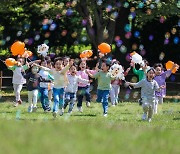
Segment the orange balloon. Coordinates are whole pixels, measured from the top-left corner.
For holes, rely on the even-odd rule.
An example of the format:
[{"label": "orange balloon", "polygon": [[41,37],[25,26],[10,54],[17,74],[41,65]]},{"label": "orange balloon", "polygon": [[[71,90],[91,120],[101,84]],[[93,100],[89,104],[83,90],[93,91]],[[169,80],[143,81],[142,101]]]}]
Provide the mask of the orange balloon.
[{"label": "orange balloon", "polygon": [[99,48],[100,52],[104,54],[112,52],[111,51],[111,46],[109,44],[105,43],[100,43],[102,44],[98,45],[98,50]]},{"label": "orange balloon", "polygon": [[7,60],[6,58],[5,64],[9,67],[11,67],[15,65],[16,63],[17,65],[17,61],[13,58],[8,58]]},{"label": "orange balloon", "polygon": [[22,56],[23,57],[27,58],[32,56],[32,52],[27,50],[26,50]]},{"label": "orange balloon", "polygon": [[[172,68],[174,64],[174,63],[175,62],[169,61],[165,64],[167,70],[169,69],[173,69]],[[172,71],[172,73],[175,73],[177,70],[176,66]]]},{"label": "orange balloon", "polygon": [[12,51],[13,56],[21,55],[22,56],[23,55],[25,50],[25,46],[24,42],[18,41],[16,41],[16,42],[12,44],[11,49],[11,53]]},{"label": "orange balloon", "polygon": [[88,58],[92,56],[93,54],[92,50],[87,50],[83,51],[80,55],[80,58]]}]

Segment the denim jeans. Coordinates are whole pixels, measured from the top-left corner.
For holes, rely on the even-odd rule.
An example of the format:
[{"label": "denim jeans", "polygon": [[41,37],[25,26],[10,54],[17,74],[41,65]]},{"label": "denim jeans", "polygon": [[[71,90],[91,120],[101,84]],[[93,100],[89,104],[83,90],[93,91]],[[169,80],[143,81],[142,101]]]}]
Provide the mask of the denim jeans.
[{"label": "denim jeans", "polygon": [[86,98],[87,103],[88,102],[92,101],[89,99],[91,98],[90,91],[90,86],[85,86],[87,87],[78,87],[78,91],[77,95],[78,101],[77,106],[80,107],[82,106],[83,96],[87,97]]},{"label": "denim jeans", "polygon": [[71,112],[72,111],[75,104],[76,98],[76,93],[71,93],[67,92],[66,94],[65,92],[65,103],[64,108],[65,106],[65,109],[68,104],[70,101],[69,108],[69,112]]},{"label": "denim jeans", "polygon": [[40,95],[41,93],[40,99],[42,106],[42,108],[45,110],[43,111],[48,110],[50,111],[51,109],[49,104],[48,93],[48,88],[46,88],[40,87],[39,89]]},{"label": "denim jeans", "polygon": [[103,109],[104,113],[107,113],[108,109],[108,102],[109,94],[110,90],[99,90],[98,88],[97,93],[97,100],[95,101],[103,103],[102,104]]},{"label": "denim jeans", "polygon": [[57,112],[59,108],[62,109],[64,105],[64,88],[56,89],[58,88],[53,88],[53,95],[54,101],[53,108],[53,112]]}]

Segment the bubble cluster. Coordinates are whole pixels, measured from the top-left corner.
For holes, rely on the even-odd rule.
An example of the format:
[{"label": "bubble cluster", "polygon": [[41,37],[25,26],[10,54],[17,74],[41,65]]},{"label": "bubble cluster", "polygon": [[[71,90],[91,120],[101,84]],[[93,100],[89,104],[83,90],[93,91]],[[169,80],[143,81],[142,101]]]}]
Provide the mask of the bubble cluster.
[{"label": "bubble cluster", "polygon": [[162,51],[159,56],[159,60],[162,61],[164,59],[165,55],[164,51],[163,53]]}]

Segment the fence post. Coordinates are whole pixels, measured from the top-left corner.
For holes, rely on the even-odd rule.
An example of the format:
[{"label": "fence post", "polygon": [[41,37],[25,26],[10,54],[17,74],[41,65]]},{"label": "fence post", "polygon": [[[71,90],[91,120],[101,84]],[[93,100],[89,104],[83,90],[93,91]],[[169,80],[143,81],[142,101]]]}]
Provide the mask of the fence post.
[{"label": "fence post", "polygon": [[2,88],[2,83],[3,73],[4,72],[0,71],[0,91]]}]

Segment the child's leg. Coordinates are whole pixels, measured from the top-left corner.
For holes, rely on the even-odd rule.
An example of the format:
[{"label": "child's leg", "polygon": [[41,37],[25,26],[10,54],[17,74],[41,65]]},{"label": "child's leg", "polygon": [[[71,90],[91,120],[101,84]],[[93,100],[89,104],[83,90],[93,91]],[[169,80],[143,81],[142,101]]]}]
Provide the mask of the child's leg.
[{"label": "child's leg", "polygon": [[82,87],[78,87],[78,95],[77,96],[78,100],[77,107],[82,107],[82,103],[84,92],[84,88]]},{"label": "child's leg", "polygon": [[151,105],[149,105],[148,114],[148,119],[151,119],[153,114],[153,106]]},{"label": "child's leg", "polygon": [[154,107],[154,111],[153,109],[154,114],[157,114],[158,106],[158,102],[159,100],[157,96],[155,102]]},{"label": "child's leg", "polygon": [[158,97],[158,102],[159,104],[163,104],[163,97]]},{"label": "child's leg", "polygon": [[115,105],[115,89],[113,85],[112,86],[112,87],[110,91],[110,97],[112,105]]},{"label": "child's leg", "polygon": [[107,114],[108,108],[108,102],[109,94],[109,90],[103,90],[103,101],[102,102],[104,114]]},{"label": "child's leg", "polygon": [[33,106],[34,108],[37,107],[37,102],[38,94],[38,90],[36,89],[32,91],[33,93]]},{"label": "child's leg", "polygon": [[48,91],[48,98],[50,102],[52,99],[52,92],[53,94],[52,89],[51,89],[49,90]]},{"label": "child's leg", "polygon": [[97,97],[96,101],[102,103],[103,93],[103,91],[98,89],[97,92]]},{"label": "child's leg", "polygon": [[33,107],[32,98],[33,100],[33,91],[28,91],[28,102],[30,107]]},{"label": "child's leg", "polygon": [[90,87],[88,86],[85,88],[85,92],[86,102],[91,102],[91,100]]},{"label": "child's leg", "polygon": [[64,88],[61,88],[59,91],[59,107],[61,110],[64,106],[64,96],[65,92],[64,94]]},{"label": "child's leg", "polygon": [[120,87],[121,86],[117,85],[115,87],[115,104],[119,103],[118,102],[118,100],[120,89]]},{"label": "child's leg", "polygon": [[76,98],[75,94],[76,95],[75,93],[71,93],[70,103],[69,108],[69,112],[68,110],[69,113],[72,112],[74,106],[75,104]]},{"label": "child's leg", "polygon": [[46,88],[40,88],[41,97],[41,101],[42,107],[44,110],[45,111],[46,110],[50,111],[50,108],[48,98],[48,89]]},{"label": "child's leg", "polygon": [[16,100],[16,102],[21,101],[20,97],[20,93],[22,89],[22,86],[24,85],[20,84],[13,84],[15,94]]},{"label": "child's leg", "polygon": [[59,103],[59,90],[55,88],[53,88],[53,95],[54,101],[53,108],[53,112],[58,112],[58,111],[59,105],[58,107]]},{"label": "child's leg", "polygon": [[70,103],[70,93],[65,93],[64,105],[64,109],[66,109],[66,106],[67,108],[69,101]]}]

